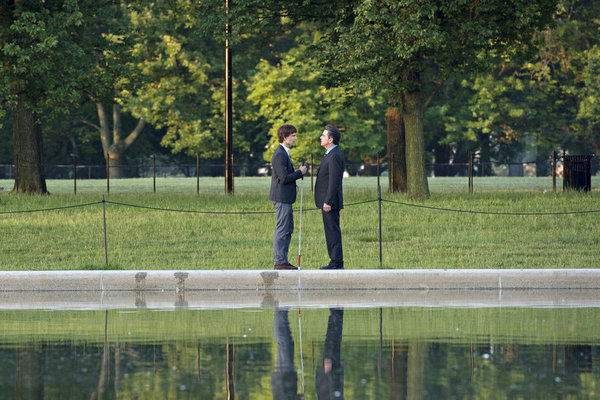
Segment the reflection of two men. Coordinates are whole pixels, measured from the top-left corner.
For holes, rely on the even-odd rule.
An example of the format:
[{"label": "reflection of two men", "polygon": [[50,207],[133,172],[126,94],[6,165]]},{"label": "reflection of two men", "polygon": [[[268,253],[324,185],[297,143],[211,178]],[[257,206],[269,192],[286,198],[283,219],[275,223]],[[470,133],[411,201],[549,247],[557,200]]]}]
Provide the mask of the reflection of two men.
[{"label": "reflection of two men", "polygon": [[[274,332],[277,349],[277,365],[271,381],[274,400],[303,399],[303,395],[298,394],[298,377],[294,367],[294,343],[291,333],[288,316],[288,310],[283,308],[276,308],[274,314]],[[343,309],[330,309],[330,313],[323,352],[323,364],[317,369],[316,378],[316,386],[318,399],[343,399],[343,370],[340,359],[340,353],[343,324]]]}]

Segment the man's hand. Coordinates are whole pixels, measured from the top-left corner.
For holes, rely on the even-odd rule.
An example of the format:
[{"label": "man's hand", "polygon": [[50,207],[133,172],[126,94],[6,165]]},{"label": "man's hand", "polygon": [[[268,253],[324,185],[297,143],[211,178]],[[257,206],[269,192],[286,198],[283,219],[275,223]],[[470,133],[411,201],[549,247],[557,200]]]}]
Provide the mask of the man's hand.
[{"label": "man's hand", "polygon": [[324,203],[322,208],[324,212],[330,212],[331,210],[331,206],[325,203]]},{"label": "man's hand", "polygon": [[307,171],[307,167],[303,165],[299,167],[300,172],[301,171],[303,175],[305,175]]}]

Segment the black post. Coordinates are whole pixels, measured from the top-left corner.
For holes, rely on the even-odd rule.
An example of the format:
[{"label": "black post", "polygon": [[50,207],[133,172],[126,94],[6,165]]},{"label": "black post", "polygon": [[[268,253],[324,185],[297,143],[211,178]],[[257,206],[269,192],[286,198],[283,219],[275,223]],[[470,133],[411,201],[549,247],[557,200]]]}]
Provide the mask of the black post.
[{"label": "black post", "polygon": [[583,189],[585,191],[591,191],[591,157],[587,156],[583,159],[584,176],[585,180],[585,181]]},{"label": "black post", "polygon": [[199,153],[197,153],[196,156],[196,169],[197,187],[197,195],[199,195]]},{"label": "black post", "polygon": [[19,162],[19,154],[17,153],[15,153],[15,167],[14,171],[15,183],[15,192],[18,193],[19,189],[19,179],[18,181],[19,175],[19,166],[18,168]]},{"label": "black post", "polygon": [[556,151],[552,151],[552,188],[553,192],[556,192]]},{"label": "black post", "polygon": [[470,194],[474,193],[473,192],[473,153],[469,150],[468,157],[468,189]]},{"label": "black post", "polygon": [[105,263],[107,267],[108,265],[107,244],[107,233],[106,220],[105,203],[105,199],[103,194],[102,196],[103,214],[104,234],[104,241],[105,259]]},{"label": "black post", "polygon": [[379,253],[380,269],[382,266],[382,215],[381,206],[382,202],[381,193],[381,188],[378,184],[378,193],[379,213]]},{"label": "black post", "polygon": [[110,167],[109,154],[107,151],[106,156],[106,168],[107,186],[107,194],[109,194],[110,188],[109,184],[110,178],[109,179],[110,173]]},{"label": "black post", "polygon": [[313,154],[311,154],[311,163],[310,168],[311,186],[311,194],[313,191],[313,164],[314,166]]},{"label": "black post", "polygon": [[563,148],[563,153],[562,157],[563,163],[563,192],[565,192],[566,188],[566,183],[567,178],[566,174],[567,170],[566,159],[566,152]]},{"label": "black post", "polygon": [[380,154],[378,151],[377,156],[377,183],[378,189],[380,186]]},{"label": "black post", "polygon": [[226,105],[225,110],[225,124],[226,138],[225,142],[226,146],[225,151],[225,189],[226,193],[233,194],[233,177],[234,173],[233,168],[233,152],[232,117],[232,58],[229,40],[231,33],[231,28],[229,22],[229,15],[230,2],[229,0],[225,0],[225,9],[227,16],[225,48],[225,73],[226,77],[225,82],[225,87],[226,91],[225,100]]},{"label": "black post", "polygon": [[74,187],[74,195],[76,195],[77,191],[77,156],[75,155],[73,155],[73,169]]},{"label": "black post", "polygon": [[394,153],[391,153],[388,167],[389,177],[389,181],[390,185],[389,192],[393,193],[395,189],[394,178]]},{"label": "black post", "polygon": [[151,158],[152,158],[153,168],[153,192],[156,193],[156,170],[155,159],[155,155],[152,155]]}]

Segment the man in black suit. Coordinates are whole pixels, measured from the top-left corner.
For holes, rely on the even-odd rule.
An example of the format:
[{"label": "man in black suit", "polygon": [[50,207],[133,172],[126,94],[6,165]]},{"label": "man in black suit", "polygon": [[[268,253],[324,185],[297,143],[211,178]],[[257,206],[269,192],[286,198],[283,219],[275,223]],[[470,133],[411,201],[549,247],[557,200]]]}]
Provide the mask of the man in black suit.
[{"label": "man in black suit", "polygon": [[297,131],[294,126],[285,124],[280,127],[277,132],[280,145],[276,149],[271,160],[272,174],[272,179],[269,199],[273,202],[276,212],[276,225],[273,242],[274,269],[279,270],[296,270],[298,268],[289,263],[287,256],[292,233],[294,229],[292,205],[296,200],[297,190],[296,180],[301,179],[307,170],[306,166],[301,166],[295,171],[289,154],[290,148],[295,145],[297,138]]},{"label": "man in black suit", "polygon": [[320,138],[322,146],[327,150],[318,170],[315,186],[315,203],[317,207],[322,209],[322,216],[327,247],[330,260],[328,265],[321,267],[321,269],[343,269],[343,260],[342,241],[340,225],[340,211],[343,207],[342,182],[345,161],[343,153],[338,145],[341,136],[340,132],[336,126],[327,125],[324,130]]},{"label": "man in black suit", "polygon": [[341,346],[343,327],[343,309],[330,308],[330,312],[323,352],[323,366],[318,368],[316,372],[316,382],[317,396],[318,400],[343,400],[344,376],[344,371],[341,362]]}]

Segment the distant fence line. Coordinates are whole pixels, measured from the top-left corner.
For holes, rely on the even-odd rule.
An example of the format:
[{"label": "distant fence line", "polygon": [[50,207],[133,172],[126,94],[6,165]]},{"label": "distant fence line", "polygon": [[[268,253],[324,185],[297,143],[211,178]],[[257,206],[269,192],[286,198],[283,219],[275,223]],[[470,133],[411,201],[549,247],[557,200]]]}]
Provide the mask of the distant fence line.
[{"label": "distant fence line", "polygon": [[[116,165],[96,164],[58,164],[46,166],[45,177],[49,179],[72,179],[76,175],[77,179],[104,179],[107,175],[107,170],[120,170],[122,178],[145,178],[154,176],[163,178],[174,177],[225,177],[225,163],[177,163],[156,161],[156,163],[145,163]],[[552,176],[554,162],[550,159],[516,162],[498,162],[494,161],[486,162],[475,159],[471,162],[437,163],[426,163],[426,169],[430,177],[447,177],[472,175],[477,177],[490,176],[517,177],[530,176]],[[235,177],[252,176],[269,176],[271,172],[270,163],[242,163],[233,165]],[[376,176],[378,164],[374,163],[346,163],[346,171],[349,176]],[[14,179],[15,173],[15,168],[13,164],[0,164],[0,179]],[[389,162],[383,162],[379,165],[380,173],[387,176],[389,164],[393,163],[393,159]],[[592,175],[596,174],[600,167],[598,160],[594,157],[591,162]],[[562,157],[556,157],[557,176],[562,176]],[[318,168],[318,163],[314,163],[313,168]]]}]

